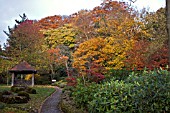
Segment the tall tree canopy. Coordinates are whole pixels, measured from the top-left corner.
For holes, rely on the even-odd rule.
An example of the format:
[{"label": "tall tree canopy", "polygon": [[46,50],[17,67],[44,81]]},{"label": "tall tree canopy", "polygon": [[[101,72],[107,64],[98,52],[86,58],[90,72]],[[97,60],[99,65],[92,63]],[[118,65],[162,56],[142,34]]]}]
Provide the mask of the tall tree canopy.
[{"label": "tall tree canopy", "polygon": [[40,63],[41,56],[42,51],[43,39],[43,34],[39,31],[39,27],[35,25],[33,20],[29,20],[24,18],[26,18],[25,16],[23,17],[25,20],[23,22],[23,19],[20,21],[16,21],[18,24],[14,27],[16,28],[10,29],[8,36],[7,43],[5,47],[6,56],[10,57],[11,58],[15,61],[19,62],[23,60],[25,60],[31,63],[35,66]]}]

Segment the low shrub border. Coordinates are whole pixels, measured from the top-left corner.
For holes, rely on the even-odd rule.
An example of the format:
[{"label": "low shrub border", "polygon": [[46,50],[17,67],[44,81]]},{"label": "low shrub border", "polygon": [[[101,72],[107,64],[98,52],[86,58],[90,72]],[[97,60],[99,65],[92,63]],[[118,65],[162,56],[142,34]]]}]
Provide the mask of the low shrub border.
[{"label": "low shrub border", "polygon": [[92,113],[119,112],[136,112],[153,113],[158,112],[163,113],[170,112],[170,74],[169,72],[165,70],[158,69],[153,71],[148,71],[144,70],[143,72],[137,74],[137,75],[133,72],[125,79],[123,80],[119,80],[113,77],[113,78],[107,81],[100,84],[86,83],[85,85],[80,82],[79,84],[79,82],[70,95],[73,99],[75,103],[78,108],[88,110],[88,112]]}]

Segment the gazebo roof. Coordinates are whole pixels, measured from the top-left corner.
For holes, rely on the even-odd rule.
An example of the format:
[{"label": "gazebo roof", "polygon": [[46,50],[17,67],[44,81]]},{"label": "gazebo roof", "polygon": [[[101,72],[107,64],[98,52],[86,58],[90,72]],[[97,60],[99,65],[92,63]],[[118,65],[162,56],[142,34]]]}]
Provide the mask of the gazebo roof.
[{"label": "gazebo roof", "polygon": [[16,65],[16,66],[9,70],[9,72],[14,73],[27,74],[31,73],[29,74],[34,73],[36,73],[36,70],[29,64],[25,61],[24,61],[20,63]]}]

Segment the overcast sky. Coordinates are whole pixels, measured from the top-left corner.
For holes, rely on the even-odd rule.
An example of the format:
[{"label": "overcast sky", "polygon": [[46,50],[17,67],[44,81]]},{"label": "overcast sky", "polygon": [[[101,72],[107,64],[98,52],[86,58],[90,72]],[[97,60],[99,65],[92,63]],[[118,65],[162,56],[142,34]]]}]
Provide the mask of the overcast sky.
[{"label": "overcast sky", "polygon": [[[13,27],[15,23],[15,19],[21,20],[20,19],[19,14],[21,14],[21,15],[25,12],[29,19],[33,19],[40,20],[40,19],[48,16],[59,15],[69,15],[78,11],[82,9],[92,9],[95,7],[100,5],[102,1],[103,0],[0,0],[0,15],[1,13],[0,20],[0,43],[2,46],[4,42],[5,43],[7,37],[6,36],[3,32],[3,30],[8,31],[7,26]],[[155,11],[161,7],[165,7],[165,0],[137,0],[137,1],[134,5],[141,9],[144,7],[149,8],[149,6],[151,11]],[[124,1],[129,1],[127,0],[126,0]],[[123,0],[119,0],[121,1]]]}]

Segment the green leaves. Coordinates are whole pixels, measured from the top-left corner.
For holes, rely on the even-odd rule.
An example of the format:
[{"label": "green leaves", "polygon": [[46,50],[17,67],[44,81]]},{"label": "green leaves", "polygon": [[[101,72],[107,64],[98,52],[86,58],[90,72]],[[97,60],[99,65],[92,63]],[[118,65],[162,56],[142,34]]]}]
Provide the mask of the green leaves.
[{"label": "green leaves", "polygon": [[131,76],[124,80],[117,80],[114,78],[110,79],[110,81],[103,82],[103,84],[88,84],[87,86],[79,83],[75,89],[72,96],[73,96],[74,100],[77,104],[80,107],[88,109],[88,113],[111,113],[134,112],[141,113],[146,112],[144,113],[166,112],[170,112],[170,76],[165,74],[168,73],[164,70],[156,70],[154,71],[144,71],[135,75],[136,72],[132,72]]},{"label": "green leaves", "polygon": [[169,95],[170,89],[170,84],[169,79],[170,81],[170,77],[169,75],[167,76],[168,71],[164,70],[153,70],[155,71],[150,71],[146,73],[146,71],[142,72],[141,75],[135,76],[130,76],[127,80],[126,82],[129,83],[129,82],[133,84],[134,84],[134,86],[132,90],[133,97],[132,100],[134,106],[135,112],[167,112],[170,110],[166,108],[169,108],[170,102],[170,93]]}]

